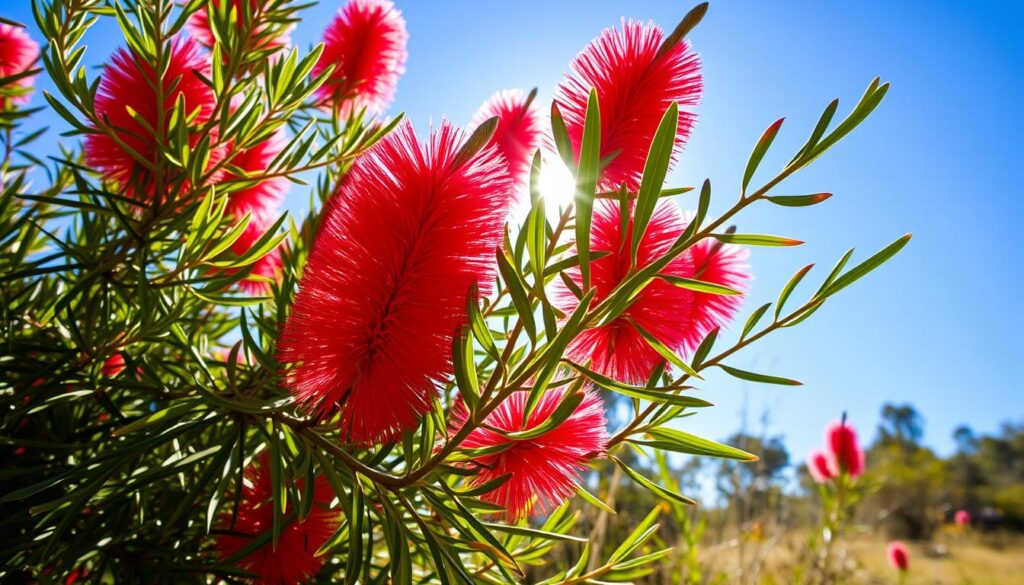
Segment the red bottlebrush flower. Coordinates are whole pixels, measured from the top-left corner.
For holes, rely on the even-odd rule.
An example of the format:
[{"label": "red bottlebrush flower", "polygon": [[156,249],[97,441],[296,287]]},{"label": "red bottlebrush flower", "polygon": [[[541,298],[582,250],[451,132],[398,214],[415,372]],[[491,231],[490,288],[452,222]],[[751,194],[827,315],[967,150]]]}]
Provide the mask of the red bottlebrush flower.
[{"label": "red bottlebrush flower", "polygon": [[106,378],[112,378],[116,376],[125,369],[125,360],[122,353],[118,352],[109,357],[103,364],[101,368],[101,375]]},{"label": "red bottlebrush flower", "polygon": [[890,565],[895,569],[902,571],[907,571],[909,567],[909,553],[907,547],[903,542],[897,540],[889,543],[887,550],[887,554]]},{"label": "red bottlebrush flower", "polygon": [[513,179],[521,186],[527,181],[534,153],[541,144],[544,131],[539,111],[530,103],[529,98],[523,91],[516,89],[497,92],[477,111],[470,126],[475,128],[492,117],[499,117],[499,122],[491,142],[506,159]]},{"label": "red bottlebrush flower", "polygon": [[[95,114],[109,125],[120,141],[152,165],[157,165],[159,149],[157,138],[145,127],[156,128],[158,124],[159,101],[154,88],[157,82],[152,66],[125,49],[119,49],[104,69],[95,103]],[[212,89],[201,80],[199,75],[210,77],[210,61],[195,41],[187,38],[175,38],[168,46],[168,67],[161,80],[164,89],[163,110],[166,132],[176,99],[183,97],[187,113],[199,110],[192,126],[207,122],[215,109],[215,96]],[[84,144],[87,163],[100,171],[106,180],[119,183],[128,195],[141,200],[155,197],[154,179],[144,165],[112,137],[102,132],[88,135]],[[129,108],[146,123],[141,123],[129,113]],[[189,138],[197,143],[198,135]]]},{"label": "red bottlebrush flower", "polygon": [[[727,323],[738,310],[742,295],[725,296],[694,292],[656,278],[638,295],[632,305],[611,323],[583,331],[570,345],[567,353],[570,359],[583,364],[592,359],[592,367],[600,373],[621,381],[639,384],[645,382],[657,366],[666,360],[646,342],[637,325],[675,351],[686,354],[693,351],[710,331]],[[626,235],[621,233],[620,210],[617,202],[600,200],[595,204],[591,236],[591,253],[604,252],[608,254],[591,262],[591,285],[596,289],[594,303],[599,302],[609,295],[625,278],[629,269],[632,217],[628,223]],[[711,282],[743,291],[749,278],[745,250],[731,245],[722,245],[714,240],[702,240],[668,264],[660,273]],[[656,207],[637,252],[637,264],[642,267],[663,256],[683,232],[688,222],[672,202],[662,201]],[[579,300],[560,282],[556,282],[553,300],[564,313],[571,314]],[[567,271],[567,275],[578,285],[583,284],[578,267]]]},{"label": "red bottlebrush flower", "polygon": [[[29,37],[25,28],[14,26],[4,23],[0,23],[0,78],[12,77],[32,69],[40,54],[39,45]],[[9,95],[5,97],[0,97],[0,109],[6,109],[10,105],[19,105],[29,102],[29,92],[34,84],[34,76],[28,76],[0,86],[6,93],[15,90],[16,95]]]},{"label": "red bottlebrush flower", "polygon": [[[239,220],[249,212],[255,218],[272,223],[277,219],[280,206],[289,187],[290,181],[282,175],[265,179],[256,184],[231,193],[226,210]],[[287,136],[282,128],[266,140],[231,157],[230,165],[244,171],[244,176],[226,172],[221,177],[222,181],[235,180],[259,175],[265,172],[271,163],[281,152],[287,143]]]},{"label": "red bottlebrush flower", "polygon": [[[294,25],[280,30],[278,36],[270,36],[266,34],[268,28],[267,24],[257,25],[253,31],[252,19],[265,11],[268,6],[272,4],[272,0],[247,0],[248,7],[243,7],[243,0],[230,0],[233,9],[237,12],[237,29],[241,32],[249,30],[248,35],[255,48],[268,50],[277,48],[287,45],[290,40],[288,33]],[[206,4],[189,17],[188,28],[190,35],[208,48],[212,48],[216,41],[211,25]],[[222,0],[214,0],[214,4],[218,7],[222,4]]]},{"label": "red bottlebrush flower", "polygon": [[474,282],[486,295],[494,275],[494,253],[499,245],[513,185],[505,164],[494,148],[487,148],[465,162],[456,160],[464,135],[445,121],[425,145],[418,142],[410,123],[405,121],[356,161],[343,184],[329,202],[279,345],[281,362],[295,364],[286,381],[300,403],[322,416],[340,405],[342,437],[362,445],[392,440],[430,409],[437,385],[451,374],[450,345],[453,332],[466,321],[466,294]]},{"label": "red bottlebrush flower", "polygon": [[825,483],[831,480],[834,476],[827,456],[822,451],[813,451],[809,456],[807,462],[807,467],[811,476],[816,483]]},{"label": "red bottlebrush flower", "polygon": [[[605,453],[608,437],[603,406],[598,395],[586,391],[582,402],[563,423],[547,432],[527,440],[512,440],[484,427],[475,428],[462,443],[463,448],[476,449],[509,445],[506,449],[493,454],[478,456],[472,462],[481,469],[472,485],[484,484],[507,474],[512,476],[497,488],[481,496],[483,500],[505,507],[508,520],[516,521],[530,514],[543,513],[562,503],[576,491],[578,478],[590,460]],[[559,405],[565,393],[565,389],[551,389],[544,394],[526,422],[523,417],[529,392],[515,392],[486,417],[485,424],[505,431],[521,431],[533,428],[547,420]],[[460,400],[453,409],[449,434],[454,435],[466,422],[468,411]]]},{"label": "red bottlebrush flower", "polygon": [[971,517],[970,513],[965,510],[959,510],[955,513],[954,520],[956,525],[961,526],[968,526],[971,522]]},{"label": "red bottlebrush flower", "polygon": [[[305,582],[319,571],[327,557],[314,554],[333,534],[339,523],[338,514],[328,508],[335,495],[325,477],[318,476],[313,487],[313,506],[306,519],[293,521],[282,529],[275,549],[269,540],[237,562],[237,566],[256,575],[255,583],[262,585],[291,585]],[[221,560],[226,560],[272,529],[273,519],[273,506],[269,459],[265,454],[246,469],[237,519],[231,527],[231,511],[222,511],[219,528],[224,532],[216,537],[216,546]],[[290,501],[284,515],[296,512]],[[300,490],[304,489],[304,480],[299,480],[296,485]]]},{"label": "red bottlebrush flower", "polygon": [[[278,280],[282,270],[281,245],[279,245],[252,264],[252,270],[248,276],[239,281],[240,288],[246,293],[252,295],[261,295],[269,292],[270,285],[265,279]],[[253,215],[240,236],[231,246],[232,252],[239,257],[248,252],[251,247],[258,242],[278,218]]]},{"label": "red bottlebrush flower", "polygon": [[865,456],[857,441],[856,431],[843,421],[830,424],[826,431],[826,449],[833,475],[848,474],[852,477],[857,477],[863,473],[865,465]]},{"label": "red bottlebrush flower", "polygon": [[619,152],[604,170],[600,182],[601,189],[613,190],[625,183],[630,190],[638,189],[649,147],[662,117],[672,102],[677,102],[680,107],[673,161],[687,139],[695,121],[695,115],[684,108],[697,104],[703,87],[698,58],[687,43],[679,43],[659,56],[658,51],[664,39],[663,31],[652,23],[623,20],[621,29],[606,29],[580,52],[570,66],[571,71],[556,90],[555,101],[564,119],[575,154],[579,154],[589,93],[596,88],[601,114],[601,158]]},{"label": "red bottlebrush flower", "polygon": [[324,50],[311,74],[318,75],[331,65],[335,68],[317,94],[323,106],[339,110],[343,116],[365,106],[371,113],[380,113],[391,103],[399,77],[404,72],[408,36],[401,12],[389,0],[349,0],[330,24],[324,34]]}]

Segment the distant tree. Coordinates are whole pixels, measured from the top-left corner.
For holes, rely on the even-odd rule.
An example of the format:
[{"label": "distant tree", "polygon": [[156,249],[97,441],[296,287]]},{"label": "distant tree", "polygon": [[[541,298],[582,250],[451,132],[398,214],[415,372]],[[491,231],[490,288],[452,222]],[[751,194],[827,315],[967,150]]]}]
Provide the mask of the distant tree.
[{"label": "distant tree", "polygon": [[882,422],[879,429],[881,443],[885,445],[897,444],[909,450],[919,445],[923,437],[924,427],[924,420],[912,405],[908,404],[901,405],[885,404],[882,409],[881,414]]}]

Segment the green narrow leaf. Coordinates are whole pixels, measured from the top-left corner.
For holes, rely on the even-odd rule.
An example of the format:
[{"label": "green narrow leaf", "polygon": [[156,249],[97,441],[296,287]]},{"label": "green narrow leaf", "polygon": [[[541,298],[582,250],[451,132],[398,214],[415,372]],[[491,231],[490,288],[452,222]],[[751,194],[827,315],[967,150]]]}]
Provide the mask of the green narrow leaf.
[{"label": "green narrow leaf", "polygon": [[709,2],[704,2],[699,4],[690,10],[671,33],[667,36],[659,48],[657,56],[661,56],[669,51],[684,39],[701,21],[705,15],[709,6]]},{"label": "green narrow leaf", "polygon": [[774,312],[776,320],[779,318],[784,306],[788,299],[807,273],[813,268],[814,264],[809,264],[796,272],[787,283],[780,293],[776,305],[775,312]]},{"label": "green narrow leaf", "polygon": [[556,103],[553,101],[551,107],[551,114],[550,114],[552,129],[552,133],[557,151],[567,168],[574,169],[576,165],[572,146],[564,120]]},{"label": "green narrow leaf", "polygon": [[611,514],[617,514],[617,512],[607,504],[594,495],[589,492],[582,486],[577,486],[577,495],[592,505],[602,510]]},{"label": "green narrow leaf", "polygon": [[[671,160],[678,122],[678,106],[676,102],[672,102],[662,118],[649,149],[634,210],[634,225],[631,242],[631,265],[635,265],[638,248],[659,198]],[[629,214],[623,214],[624,218]]]},{"label": "green narrow leaf", "polygon": [[660,449],[689,454],[745,461],[755,461],[759,459],[757,456],[742,450],[672,428],[660,427],[647,431],[654,441],[633,441],[641,444]]},{"label": "green narrow leaf", "polygon": [[724,243],[729,243],[741,245],[764,246],[772,247],[783,246],[796,246],[805,243],[795,239],[779,236],[759,234],[727,234],[711,234],[712,237]]},{"label": "green narrow leaf", "polygon": [[832,193],[814,193],[816,194],[785,196],[785,195],[766,197],[769,201],[780,206],[793,207],[801,207],[815,205],[824,201],[832,197]]},{"label": "green narrow leaf", "polygon": [[622,542],[610,556],[608,560],[608,564],[614,564],[623,559],[645,543],[657,528],[659,526],[655,522],[659,516],[661,511],[661,506],[656,506],[641,522],[637,524],[629,535]]},{"label": "green narrow leaf", "polygon": [[741,333],[740,340],[744,340],[747,336],[754,328],[771,305],[771,303],[766,303],[754,311],[749,317]]},{"label": "green narrow leaf", "polygon": [[664,358],[687,374],[698,379],[703,379],[693,368],[679,357],[676,353],[666,346],[652,334],[634,321],[630,321],[640,335],[646,340],[648,344]]},{"label": "green narrow leaf", "polygon": [[596,89],[592,89],[590,93],[582,138],[574,199],[575,203],[575,229],[577,253],[579,257],[582,282],[582,290],[586,293],[590,288],[590,249],[591,225],[596,186],[600,170],[600,150],[601,144],[600,113]]},{"label": "green narrow leaf", "polygon": [[695,501],[680,494],[665,488],[654,483],[638,472],[632,469],[615,456],[609,455],[610,458],[622,469],[625,474],[642,487],[662,498],[689,505],[696,505]]},{"label": "green narrow leaf", "polygon": [[532,341],[536,338],[536,326],[533,313],[524,284],[518,272],[512,265],[505,253],[499,248],[496,253],[499,271],[508,290],[511,299],[524,326]]},{"label": "green narrow leaf", "polygon": [[888,246],[836,279],[823,291],[822,296],[826,297],[831,296],[850,285],[880,266],[897,254],[911,239],[911,234],[906,234]]},{"label": "green narrow leaf", "polygon": [[741,194],[745,196],[749,184],[760,163],[776,137],[785,118],[780,118],[765,130],[763,134],[756,144],[748,160],[744,173],[741,188]]},{"label": "green narrow leaf", "polygon": [[780,377],[755,373],[735,368],[721,364],[715,364],[720,368],[736,378],[756,382],[780,385],[798,386],[803,384],[796,380]]},{"label": "green narrow leaf", "polygon": [[476,128],[459,150],[453,159],[451,164],[452,168],[457,168],[467,163],[489,144],[492,138],[500,120],[497,115],[485,121]]},{"label": "green narrow leaf", "polygon": [[656,277],[675,286],[686,289],[709,294],[730,296],[735,295],[742,295],[742,292],[725,286],[705,281],[666,274],[658,274]]},{"label": "green narrow leaf", "polygon": [[669,389],[652,387],[641,387],[627,384],[604,376],[583,366],[570,362],[566,362],[594,383],[607,390],[634,398],[686,407],[704,407],[713,406],[709,402],[695,397],[671,393]]},{"label": "green narrow leaf", "polygon": [[456,330],[452,343],[452,352],[456,383],[461,394],[465,399],[470,410],[474,410],[479,399],[479,387],[473,354],[472,338],[469,334],[469,327],[463,326]]}]

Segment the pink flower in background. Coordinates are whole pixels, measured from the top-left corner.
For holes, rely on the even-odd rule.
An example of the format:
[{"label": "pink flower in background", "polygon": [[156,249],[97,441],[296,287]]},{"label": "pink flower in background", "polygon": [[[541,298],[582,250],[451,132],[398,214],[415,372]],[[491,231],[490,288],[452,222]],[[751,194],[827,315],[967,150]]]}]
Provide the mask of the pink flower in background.
[{"label": "pink flower in background", "polygon": [[[328,557],[314,554],[331,537],[339,523],[339,514],[328,507],[336,495],[325,478],[319,475],[314,482],[312,508],[304,520],[295,518],[282,529],[275,548],[269,540],[237,561],[237,566],[256,575],[255,583],[262,585],[293,585],[306,582],[319,571]],[[264,454],[258,458],[246,469],[237,519],[231,524],[231,510],[221,511],[219,527],[221,532],[216,538],[216,547],[221,559],[226,560],[248,546],[254,540],[273,529],[273,507],[270,464],[269,458]],[[285,517],[297,513],[290,500],[284,513]],[[302,492],[305,480],[298,480],[297,487]]]},{"label": "pink flower in background", "polygon": [[907,571],[909,567],[909,553],[907,547],[903,542],[897,540],[889,543],[887,550],[887,555],[890,565],[895,569],[901,571]]},{"label": "pink flower in background", "polygon": [[959,510],[955,513],[954,518],[955,524],[959,526],[966,526],[970,525],[971,521],[971,517],[970,513],[965,510]]},{"label": "pink flower in background", "polygon": [[349,0],[326,29],[324,36],[324,50],[312,73],[317,76],[333,64],[334,69],[325,83],[316,93],[324,107],[337,110],[344,116],[363,107],[373,114],[379,114],[390,105],[400,76],[404,72],[407,55],[406,48],[408,36],[401,12],[389,0]]},{"label": "pink flower in background", "polygon": [[833,423],[827,427],[825,435],[826,449],[832,471],[835,476],[845,472],[854,478],[862,474],[865,467],[865,455],[858,443],[856,431],[846,423],[845,420]]},{"label": "pink flower in background", "polygon": [[[195,128],[208,121],[216,105],[213,90],[203,82],[200,76],[210,77],[210,59],[192,38],[175,38],[168,43],[168,66],[161,79],[164,96],[160,105],[154,87],[158,81],[152,67],[125,49],[118,49],[103,71],[95,103],[95,114],[108,125],[117,139],[102,132],[87,135],[85,142],[86,163],[100,171],[104,179],[118,183],[128,196],[141,200],[161,198],[168,193],[155,194],[156,186],[151,171],[121,145],[126,146],[152,165],[158,164],[160,144],[150,128],[157,128],[162,109],[165,130],[178,97],[183,98],[186,112],[199,111],[191,125]],[[190,141],[199,142],[197,134],[190,136]],[[131,109],[144,123],[132,116]]]},{"label": "pink flower in background", "polygon": [[[267,279],[276,281],[280,277],[282,268],[281,251],[282,243],[253,263],[251,273],[238,282],[240,288],[246,293],[252,295],[263,295],[270,292],[270,284]],[[236,256],[240,257],[250,250],[276,221],[278,217],[266,218],[254,215],[239,238],[232,244],[231,249]]]},{"label": "pink flower in background", "polygon": [[807,462],[808,471],[816,483],[826,483],[835,477],[833,473],[827,457],[822,451],[813,451],[809,456]]},{"label": "pink flower in background", "polygon": [[[4,23],[0,23],[0,78],[11,77],[31,70],[41,54],[39,46],[27,33],[25,28],[11,25]],[[34,84],[34,75],[22,78],[1,86],[5,90],[17,89],[20,94],[8,97],[0,97],[0,109],[5,109],[10,105],[22,105],[29,101],[29,92]]]},{"label": "pink flower in background", "polygon": [[[291,182],[282,175],[265,179],[255,184],[231,193],[226,210],[239,220],[249,213],[263,221],[272,223],[277,220],[280,214],[280,207]],[[282,127],[265,141],[233,155],[229,164],[243,171],[245,175],[237,175],[226,171],[221,177],[221,181],[236,180],[259,175],[265,173],[271,163],[280,153],[287,143],[287,137]]]},{"label": "pink flower in background", "polygon": [[[507,445],[507,449],[474,458],[471,465],[480,469],[472,485],[481,485],[507,474],[512,476],[497,488],[481,496],[483,500],[505,507],[509,521],[516,521],[529,515],[547,511],[560,504],[575,493],[579,477],[590,460],[604,454],[608,439],[602,399],[586,390],[583,400],[566,420],[556,427],[531,439],[513,440],[482,426],[474,429],[462,443],[464,449],[479,449]],[[528,421],[524,421],[525,406],[530,392],[515,392],[487,416],[484,423],[493,428],[514,432],[532,429],[549,418],[563,399],[565,389],[549,389],[541,398],[529,417]],[[465,423],[469,412],[460,400],[452,411],[449,434],[454,435]]]},{"label": "pink flower in background", "polygon": [[[231,5],[228,10],[235,9],[237,16],[236,26],[241,34],[248,30],[248,37],[257,49],[274,49],[287,45],[290,41],[287,31],[295,27],[293,25],[278,31],[276,37],[267,34],[268,27],[265,23],[253,28],[252,21],[257,15],[265,12],[268,7],[274,4],[273,0],[230,0]],[[188,29],[191,36],[208,48],[212,48],[216,42],[206,5],[204,4],[188,18]],[[223,4],[223,0],[214,0],[214,4],[219,7]]]},{"label": "pink flower in background", "polygon": [[[736,314],[743,295],[722,296],[695,292],[656,278],[638,294],[633,303],[611,323],[585,330],[569,345],[568,358],[583,365],[590,361],[595,370],[616,380],[637,384],[644,383],[656,367],[666,361],[644,338],[637,326],[649,333],[675,352],[691,353],[712,329],[725,325]],[[630,268],[630,248],[632,217],[627,223],[627,232],[622,234],[619,204],[608,200],[600,200],[595,204],[591,236],[591,254],[603,253],[607,255],[591,261],[591,284],[596,289],[594,304],[603,301],[626,277]],[[750,277],[744,249],[710,240],[702,240],[677,257],[659,272],[668,275],[690,278],[743,290]],[[642,267],[665,255],[685,229],[688,222],[673,202],[662,199],[656,207],[637,252],[637,265]],[[563,313],[571,314],[580,300],[559,281],[555,283],[552,300]],[[579,287],[583,282],[577,267],[565,272]]]},{"label": "pink flower in background", "polygon": [[540,112],[530,103],[527,94],[520,89],[498,91],[476,112],[470,128],[474,129],[487,120],[496,116],[499,120],[492,142],[508,162],[510,173],[515,181],[521,185],[527,183],[534,153],[541,144],[544,131]]},{"label": "pink flower in background", "polygon": [[404,122],[356,160],[339,191],[329,199],[292,308],[279,342],[279,360],[296,366],[286,374],[286,383],[301,406],[322,417],[340,408],[341,438],[364,446],[394,440],[405,430],[415,427],[419,417],[430,410],[438,388],[451,374],[451,340],[456,329],[466,322],[466,297],[472,283],[486,296],[494,280],[496,250],[501,242],[513,186],[505,162],[494,148],[486,148],[470,158],[456,159],[466,136],[445,121],[421,144],[409,122]]},{"label": "pink flower in background", "polygon": [[659,55],[659,50],[664,38],[663,32],[657,25],[622,19],[622,28],[606,29],[580,52],[570,66],[570,71],[556,90],[555,101],[565,121],[574,152],[579,154],[589,94],[592,88],[596,89],[601,115],[601,159],[618,153],[604,170],[599,185],[604,190],[615,190],[624,182],[631,191],[638,189],[650,145],[662,117],[672,102],[677,102],[680,107],[673,158],[680,152],[695,122],[695,115],[685,108],[697,104],[703,89],[698,58],[687,43],[678,43]]}]

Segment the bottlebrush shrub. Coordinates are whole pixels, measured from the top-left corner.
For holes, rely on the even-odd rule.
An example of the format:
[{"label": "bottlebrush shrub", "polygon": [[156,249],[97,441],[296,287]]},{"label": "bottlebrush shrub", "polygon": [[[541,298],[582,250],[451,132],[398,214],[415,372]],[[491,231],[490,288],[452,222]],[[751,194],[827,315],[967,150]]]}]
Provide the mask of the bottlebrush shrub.
[{"label": "bottlebrush shrub", "polygon": [[[468,132],[446,123],[417,135],[401,115],[380,119],[405,63],[406,35],[400,8],[383,1],[350,0],[310,51],[287,46],[286,33],[317,24],[303,21],[304,3],[287,0],[35,0],[41,37],[27,42],[22,28],[1,31],[30,54],[0,77],[4,97],[26,96],[32,75],[46,75],[48,91],[32,99],[62,118],[71,141],[46,149],[25,101],[4,101],[0,205],[0,286],[5,307],[0,375],[3,474],[0,579],[18,582],[90,577],[98,581],[423,583],[623,581],[655,571],[658,514],[692,503],[665,471],[668,452],[752,460],[756,455],[687,434],[682,417],[711,404],[693,394],[711,368],[754,383],[799,384],[792,379],[734,368],[733,354],[809,317],[838,293],[898,253],[910,236],[857,263],[849,252],[805,295],[810,266],[798,270],[775,301],[738,316],[746,301],[747,247],[800,245],[788,237],[746,233],[734,224],[751,205],[814,206],[829,194],[776,195],[778,188],[866,120],[889,88],[875,79],[845,119],[834,123],[838,102],[830,103],[803,146],[773,175],[759,169],[783,122],[770,124],[741,173],[741,192],[719,216],[710,214],[711,182],[692,188],[664,184],[697,112],[701,69],[685,37],[706,12],[700,4],[669,34],[652,24],[628,22],[604,32],[570,65],[545,122],[533,109],[538,93],[502,93]],[[608,509],[594,475],[612,467],[662,501],[613,552],[584,546],[586,530],[575,525],[581,509]],[[117,25],[124,40],[103,68],[87,64],[84,49],[100,19]],[[559,163],[568,166],[576,186],[572,204],[557,208],[540,190],[543,174]],[[294,196],[311,201],[296,220],[278,210]],[[525,213],[509,215],[516,188]],[[34,42],[44,47],[34,70]]]}]

